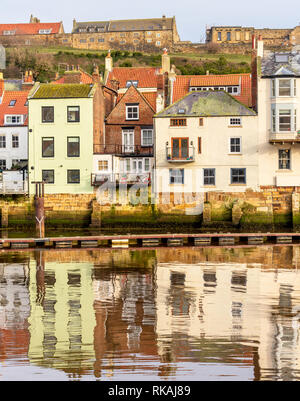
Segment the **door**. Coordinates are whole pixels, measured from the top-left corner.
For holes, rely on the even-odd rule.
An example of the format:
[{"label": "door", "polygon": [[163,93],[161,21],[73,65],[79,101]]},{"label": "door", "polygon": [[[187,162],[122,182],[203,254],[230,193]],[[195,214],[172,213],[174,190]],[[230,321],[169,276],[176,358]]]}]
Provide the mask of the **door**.
[{"label": "door", "polygon": [[123,149],[125,153],[132,153],[134,150],[134,131],[132,130],[124,130],[123,133]]},{"label": "door", "polygon": [[188,153],[189,155],[188,148],[188,138],[172,138],[172,158],[175,159],[184,159],[188,158]]}]

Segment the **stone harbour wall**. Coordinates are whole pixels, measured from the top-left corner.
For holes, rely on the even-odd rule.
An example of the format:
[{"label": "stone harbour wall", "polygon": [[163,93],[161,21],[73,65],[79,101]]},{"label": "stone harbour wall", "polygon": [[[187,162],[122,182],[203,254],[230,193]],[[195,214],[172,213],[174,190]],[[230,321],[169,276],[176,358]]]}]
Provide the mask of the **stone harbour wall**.
[{"label": "stone harbour wall", "polygon": [[[160,193],[157,197],[155,205],[151,203],[151,191],[148,192],[148,204],[142,204],[132,198],[128,203],[106,203],[101,205],[96,198],[96,194],[67,194],[45,195],[45,218],[46,228],[90,228],[113,229],[119,228],[150,229],[172,229],[177,230],[181,229],[218,230],[226,229],[231,230],[269,231],[276,230],[281,231],[293,229],[295,231],[300,230],[300,187],[262,187],[260,192],[249,190],[239,193],[228,193],[217,191],[204,193],[176,194],[168,194]],[[7,197],[2,196],[0,200],[1,228],[35,228],[35,221],[34,198],[17,196]]]}]

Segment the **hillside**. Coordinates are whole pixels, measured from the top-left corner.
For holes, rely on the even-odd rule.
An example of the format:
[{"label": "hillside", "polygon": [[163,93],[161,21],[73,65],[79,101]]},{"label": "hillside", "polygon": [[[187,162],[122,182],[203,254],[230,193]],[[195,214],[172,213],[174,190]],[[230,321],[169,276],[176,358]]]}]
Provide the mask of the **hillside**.
[{"label": "hillside", "polygon": [[[21,78],[22,74],[27,70],[32,70],[35,80],[42,82],[46,82],[54,79],[56,74],[61,73],[69,66],[79,66],[89,73],[92,73],[95,64],[99,67],[100,72],[104,73],[104,67],[106,52],[75,50],[77,49],[55,48],[31,48],[25,49],[7,48],[7,67],[4,73],[6,78]],[[207,70],[212,74],[221,74],[250,72],[250,55],[235,54],[231,55],[225,54],[171,54],[171,64],[175,65],[177,74],[190,75],[200,75],[205,74]],[[125,67],[154,66],[160,67],[161,63],[161,55],[157,54],[144,54],[139,52],[117,51],[111,51],[115,66]]]}]

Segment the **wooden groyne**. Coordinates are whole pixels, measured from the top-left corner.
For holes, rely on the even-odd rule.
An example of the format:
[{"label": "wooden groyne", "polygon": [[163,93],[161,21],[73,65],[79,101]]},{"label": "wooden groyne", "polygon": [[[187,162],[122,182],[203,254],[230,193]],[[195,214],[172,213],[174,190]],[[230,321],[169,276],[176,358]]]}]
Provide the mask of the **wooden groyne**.
[{"label": "wooden groyne", "polygon": [[10,249],[48,249],[77,248],[94,249],[103,247],[110,248],[138,247],[147,248],[152,248],[164,246],[169,247],[200,246],[200,247],[215,246],[254,246],[266,244],[300,244],[300,233],[216,233],[194,234],[174,234],[167,233],[163,234],[117,235],[82,236],[68,237],[30,238],[4,238],[0,239],[0,249],[3,251]]}]

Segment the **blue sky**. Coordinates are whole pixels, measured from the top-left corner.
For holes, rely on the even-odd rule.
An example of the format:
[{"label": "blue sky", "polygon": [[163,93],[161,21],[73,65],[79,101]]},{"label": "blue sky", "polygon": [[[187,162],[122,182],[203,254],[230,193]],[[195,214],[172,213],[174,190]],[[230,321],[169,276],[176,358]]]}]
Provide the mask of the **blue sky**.
[{"label": "blue sky", "polygon": [[168,18],[175,15],[181,40],[189,40],[195,42],[203,41],[205,37],[205,31],[206,25],[232,25],[253,26],[259,28],[289,28],[300,24],[300,6],[299,0],[290,0],[287,6],[282,6],[282,0],[252,0],[248,1],[226,0],[212,0],[208,1],[198,0],[120,0],[109,1],[93,0],[86,1],[78,0],[52,0],[47,2],[39,0],[1,0],[0,23],[29,22],[30,13],[36,16],[43,22],[50,22],[63,21],[66,33],[71,31],[73,18],[79,21],[88,21],[118,19],[127,19],[161,17],[164,13]]}]

